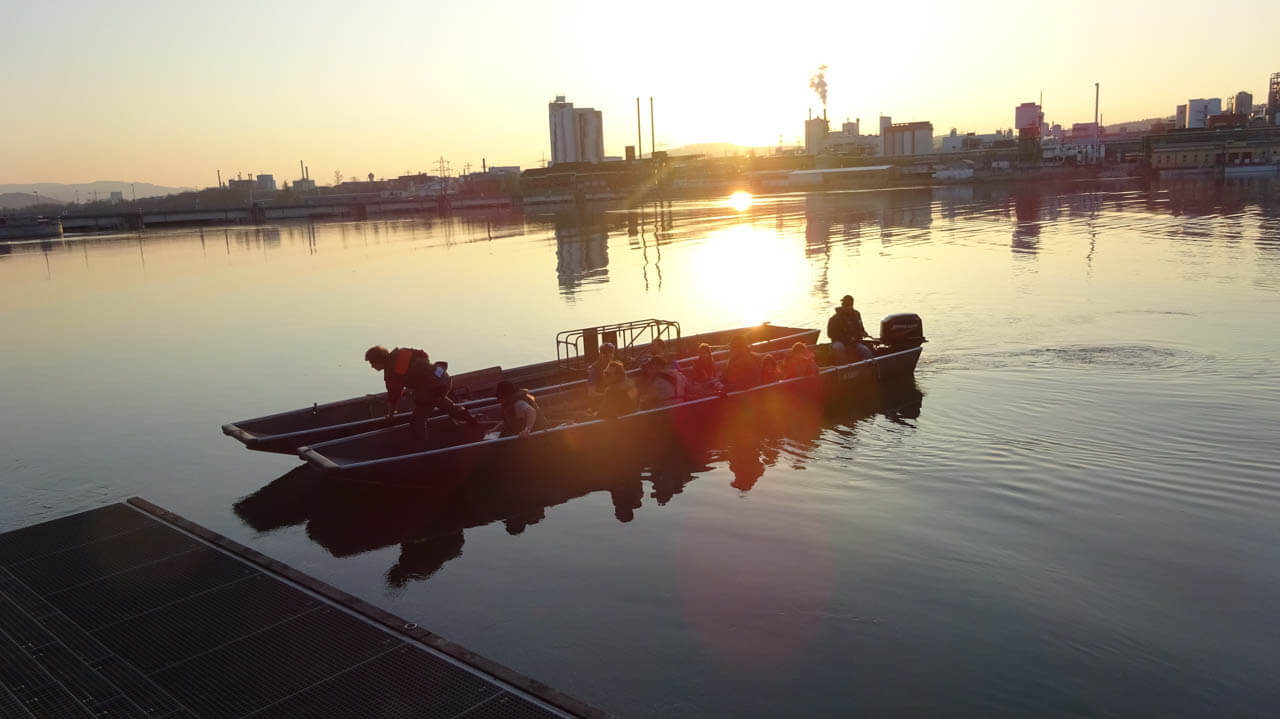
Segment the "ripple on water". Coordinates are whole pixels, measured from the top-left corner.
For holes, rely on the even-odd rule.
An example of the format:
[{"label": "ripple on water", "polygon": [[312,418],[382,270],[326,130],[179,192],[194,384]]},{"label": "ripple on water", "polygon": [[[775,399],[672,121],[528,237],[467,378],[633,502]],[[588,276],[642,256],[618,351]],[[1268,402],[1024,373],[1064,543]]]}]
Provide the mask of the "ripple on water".
[{"label": "ripple on water", "polygon": [[1188,350],[1141,344],[1122,344],[1088,345],[1081,344],[991,352],[945,353],[932,356],[928,364],[932,368],[950,370],[994,370],[1011,368],[1043,369],[1104,368],[1109,370],[1144,372],[1155,370],[1167,370],[1202,371],[1213,364],[1213,356]]}]

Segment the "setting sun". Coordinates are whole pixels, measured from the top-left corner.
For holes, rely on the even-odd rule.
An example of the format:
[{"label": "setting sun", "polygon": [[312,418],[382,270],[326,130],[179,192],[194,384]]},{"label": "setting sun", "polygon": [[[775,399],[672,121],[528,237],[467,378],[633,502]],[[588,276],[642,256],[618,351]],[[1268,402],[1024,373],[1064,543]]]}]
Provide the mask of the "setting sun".
[{"label": "setting sun", "polygon": [[741,212],[750,208],[753,203],[753,198],[750,193],[743,191],[736,191],[728,199],[727,204],[737,211]]}]

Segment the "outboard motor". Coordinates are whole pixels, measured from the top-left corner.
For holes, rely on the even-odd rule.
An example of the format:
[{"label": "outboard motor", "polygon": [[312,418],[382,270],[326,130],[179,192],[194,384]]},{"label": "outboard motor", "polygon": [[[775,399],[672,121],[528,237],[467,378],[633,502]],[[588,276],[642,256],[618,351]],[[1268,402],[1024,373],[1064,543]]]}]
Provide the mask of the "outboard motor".
[{"label": "outboard motor", "polygon": [[889,347],[891,351],[898,351],[918,347],[928,340],[924,338],[922,321],[918,314],[911,313],[900,313],[887,316],[882,319],[880,329],[880,341]]}]

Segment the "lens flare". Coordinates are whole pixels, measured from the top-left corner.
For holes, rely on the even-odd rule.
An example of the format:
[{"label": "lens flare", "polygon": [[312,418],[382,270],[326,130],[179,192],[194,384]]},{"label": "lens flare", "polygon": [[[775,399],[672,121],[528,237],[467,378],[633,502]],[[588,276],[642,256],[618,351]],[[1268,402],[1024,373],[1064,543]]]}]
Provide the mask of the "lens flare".
[{"label": "lens flare", "polygon": [[730,196],[727,203],[733,209],[740,212],[747,210],[753,203],[753,198],[750,193],[743,191],[737,191]]}]

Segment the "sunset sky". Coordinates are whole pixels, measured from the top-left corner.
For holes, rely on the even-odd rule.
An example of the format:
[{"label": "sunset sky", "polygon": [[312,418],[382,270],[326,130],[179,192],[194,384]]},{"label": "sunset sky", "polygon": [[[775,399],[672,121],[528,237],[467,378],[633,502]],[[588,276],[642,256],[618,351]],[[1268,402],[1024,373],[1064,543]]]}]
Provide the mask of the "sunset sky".
[{"label": "sunset sky", "polygon": [[548,151],[547,104],[556,94],[603,111],[606,154],[619,155],[635,140],[635,96],[644,97],[644,151],[649,152],[648,96],[655,96],[659,149],[710,140],[762,145],[796,141],[808,109],[822,110],[807,78],[821,64],[828,64],[829,114],[834,123],[859,115],[870,132],[881,112],[899,121],[931,120],[938,135],[950,128],[981,132],[1012,126],[1014,105],[1044,93],[1046,119],[1065,124],[1093,119],[1093,82],[1101,82],[1104,123],[1168,115],[1188,97],[1223,97],[1243,89],[1265,103],[1267,78],[1280,63],[1262,29],[1280,25],[1280,2],[1232,4],[1222,32],[1205,32],[1205,3],[1119,3],[1098,5],[991,2],[778,4],[655,2],[622,5],[581,2],[530,3],[310,2],[23,2],[0,0],[0,57],[5,110],[0,119],[0,183],[135,180],[170,185],[208,186],[239,171],[293,179],[303,158],[320,184],[332,183],[335,168],[349,176],[427,170],[441,154],[459,171],[465,163],[535,167]]}]

